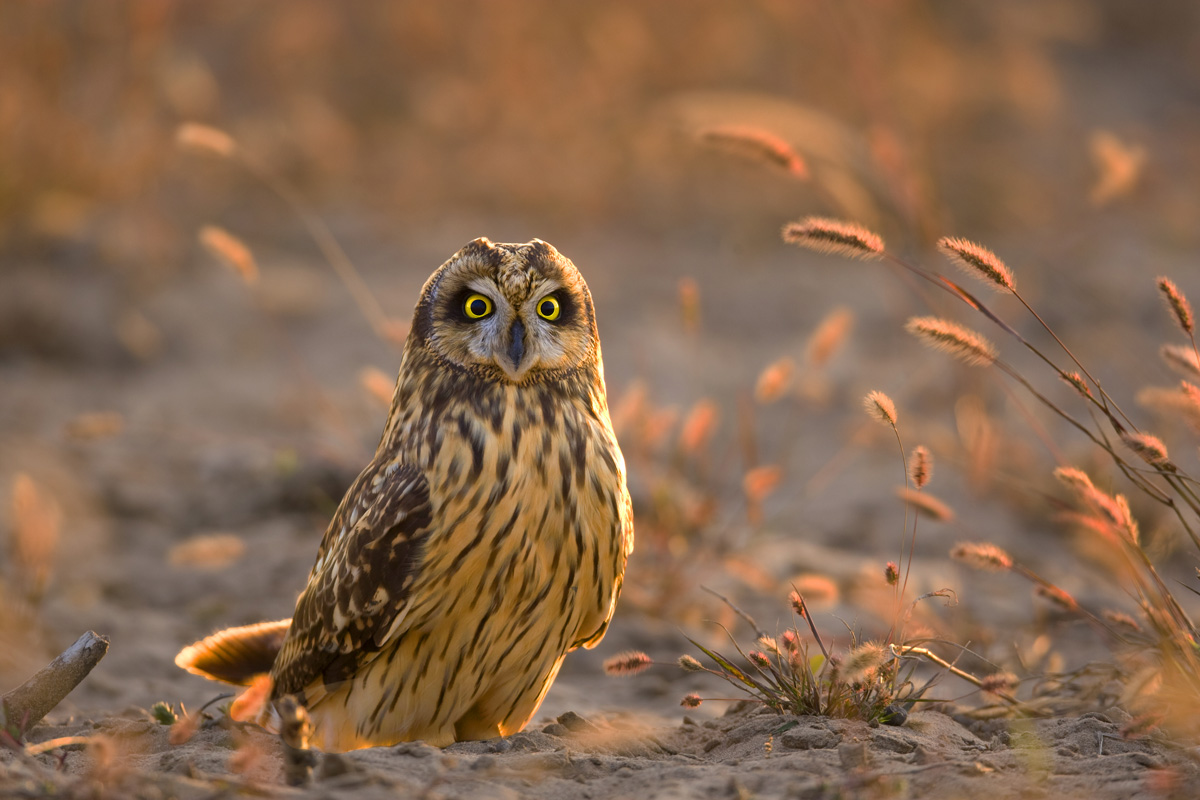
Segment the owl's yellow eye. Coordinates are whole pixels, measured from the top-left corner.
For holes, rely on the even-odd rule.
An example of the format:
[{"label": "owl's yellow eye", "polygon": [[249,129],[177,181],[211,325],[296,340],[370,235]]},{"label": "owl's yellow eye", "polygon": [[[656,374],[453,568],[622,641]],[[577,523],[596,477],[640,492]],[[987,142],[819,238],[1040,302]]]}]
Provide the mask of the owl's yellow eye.
[{"label": "owl's yellow eye", "polygon": [[554,296],[546,296],[537,304],[537,311],[540,316],[545,319],[551,321],[557,320],[561,313],[561,307],[559,302]]},{"label": "owl's yellow eye", "polygon": [[481,319],[490,315],[493,311],[493,305],[491,300],[482,294],[475,293],[468,296],[464,304],[464,313],[471,319]]}]

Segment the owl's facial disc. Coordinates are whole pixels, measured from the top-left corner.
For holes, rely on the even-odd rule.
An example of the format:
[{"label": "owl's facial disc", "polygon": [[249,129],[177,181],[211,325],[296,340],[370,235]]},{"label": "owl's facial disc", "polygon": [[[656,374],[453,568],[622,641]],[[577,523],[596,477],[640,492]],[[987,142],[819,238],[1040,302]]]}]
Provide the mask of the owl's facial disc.
[{"label": "owl's facial disc", "polygon": [[431,277],[414,319],[414,335],[447,360],[504,382],[522,383],[547,373],[560,374],[573,370],[596,358],[595,324],[586,284],[572,264],[546,243],[537,240],[521,245],[497,244],[481,238],[467,245]]}]

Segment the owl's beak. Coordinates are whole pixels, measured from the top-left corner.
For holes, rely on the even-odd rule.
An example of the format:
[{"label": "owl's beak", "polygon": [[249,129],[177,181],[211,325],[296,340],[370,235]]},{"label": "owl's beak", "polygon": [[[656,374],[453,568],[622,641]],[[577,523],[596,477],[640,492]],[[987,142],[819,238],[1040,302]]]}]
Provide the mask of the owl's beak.
[{"label": "owl's beak", "polygon": [[525,351],[524,341],[525,335],[525,328],[520,319],[515,319],[510,329],[510,341],[506,355],[512,366],[504,370],[515,380],[520,378],[523,374],[522,361]]}]

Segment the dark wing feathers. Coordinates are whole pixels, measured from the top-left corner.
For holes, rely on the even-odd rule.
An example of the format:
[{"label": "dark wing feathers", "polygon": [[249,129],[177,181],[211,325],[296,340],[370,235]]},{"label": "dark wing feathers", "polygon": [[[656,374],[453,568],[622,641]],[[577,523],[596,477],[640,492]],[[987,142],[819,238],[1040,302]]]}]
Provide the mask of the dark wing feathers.
[{"label": "dark wing feathers", "polygon": [[347,679],[381,647],[405,605],[420,564],[433,519],[428,484],[421,471],[411,466],[385,462],[371,464],[355,481],[332,520],[307,586],[299,598],[289,634],[272,672],[276,695],[299,692],[316,680],[329,685]]}]

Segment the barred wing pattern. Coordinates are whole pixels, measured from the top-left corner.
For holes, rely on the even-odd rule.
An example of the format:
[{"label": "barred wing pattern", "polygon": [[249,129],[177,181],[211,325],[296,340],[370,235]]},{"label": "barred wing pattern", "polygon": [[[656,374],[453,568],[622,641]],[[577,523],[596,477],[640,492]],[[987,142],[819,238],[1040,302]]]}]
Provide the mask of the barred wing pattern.
[{"label": "barred wing pattern", "polygon": [[424,556],[424,547],[433,525],[428,483],[420,469],[394,461],[373,462],[352,485],[329,526],[304,593],[300,596],[287,638],[272,671],[276,696],[301,692],[316,681],[331,687],[351,677],[363,663],[374,658],[406,614],[406,603]]}]

